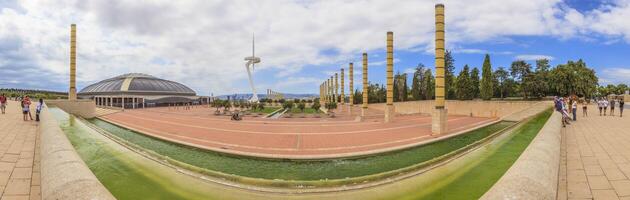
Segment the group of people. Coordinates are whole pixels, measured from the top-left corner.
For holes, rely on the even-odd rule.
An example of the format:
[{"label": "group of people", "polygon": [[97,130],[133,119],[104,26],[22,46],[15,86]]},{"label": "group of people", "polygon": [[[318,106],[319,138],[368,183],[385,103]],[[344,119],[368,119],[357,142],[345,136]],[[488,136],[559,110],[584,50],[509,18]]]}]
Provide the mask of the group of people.
[{"label": "group of people", "polygon": [[[581,99],[566,97],[554,97],[554,106],[556,110],[562,114],[562,124],[564,128],[566,125],[570,124],[570,121],[577,121],[577,116],[578,100],[581,103],[583,112],[583,117],[588,117],[588,107],[589,101],[586,99]],[[624,108],[624,102],[623,98],[612,98],[609,102],[608,98],[603,98],[603,97],[596,100],[599,110],[601,117],[603,112],[603,116],[606,116],[607,109],[610,109],[610,116],[614,116],[614,111],[616,106],[619,106],[619,116],[622,117]],[[572,119],[570,115],[570,114],[572,114]]]},{"label": "group of people", "polygon": [[599,109],[599,115],[602,116],[602,110],[603,112],[603,116],[607,116],[607,112],[608,108],[610,110],[609,114],[610,116],[614,116],[615,115],[614,111],[616,106],[618,105],[620,109],[619,110],[619,116],[622,117],[624,108],[624,103],[623,99],[620,99],[614,98],[610,101],[606,98],[601,98],[597,100],[597,104]]},{"label": "group of people", "polygon": [[[23,119],[24,121],[33,120],[33,118],[30,109],[32,103],[30,98],[29,96],[25,96],[17,100],[20,102],[20,107],[23,115]],[[8,105],[8,100],[5,94],[0,94],[0,109],[2,114],[5,114],[6,108]],[[40,115],[43,105],[43,99],[40,98],[38,103],[36,106],[36,116],[35,120],[38,121],[40,120]]]}]

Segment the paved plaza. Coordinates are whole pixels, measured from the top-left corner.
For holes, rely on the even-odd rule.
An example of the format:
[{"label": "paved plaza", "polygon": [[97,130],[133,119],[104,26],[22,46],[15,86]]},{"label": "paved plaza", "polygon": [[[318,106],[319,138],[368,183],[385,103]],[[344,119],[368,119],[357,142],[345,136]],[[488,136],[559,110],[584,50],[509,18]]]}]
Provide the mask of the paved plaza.
[{"label": "paved plaza", "polygon": [[[309,158],[334,157],[348,155],[358,155],[368,153],[384,151],[407,145],[413,145],[437,137],[431,135],[431,116],[419,114],[398,116],[394,122],[384,124],[382,111],[374,110],[368,110],[366,119],[362,121],[355,120],[356,116],[361,114],[359,106],[352,107],[344,106],[336,110],[336,118],[291,118],[269,119],[247,117],[241,121],[230,121],[228,116],[214,116],[214,108],[195,107],[191,110],[160,108],[129,110],[103,116],[101,118],[119,125],[154,136],[207,149],[238,154],[271,157]],[[472,117],[453,115],[448,118],[448,135],[498,120],[494,118]]]},{"label": "paved plaza", "polygon": [[[18,102],[10,101],[6,114],[0,116],[0,194],[1,200],[24,199],[41,199],[40,194],[40,162],[39,143],[38,124],[34,121],[23,121]],[[36,107],[33,104],[32,111]]]},{"label": "paved plaza", "polygon": [[[615,116],[600,116],[591,104],[590,117],[578,117],[578,121],[573,123],[562,130],[562,150],[559,183],[558,199],[630,199],[630,116],[619,117],[617,107]],[[625,110],[625,115],[630,115],[630,110]],[[583,115],[579,109],[578,116]]]}]

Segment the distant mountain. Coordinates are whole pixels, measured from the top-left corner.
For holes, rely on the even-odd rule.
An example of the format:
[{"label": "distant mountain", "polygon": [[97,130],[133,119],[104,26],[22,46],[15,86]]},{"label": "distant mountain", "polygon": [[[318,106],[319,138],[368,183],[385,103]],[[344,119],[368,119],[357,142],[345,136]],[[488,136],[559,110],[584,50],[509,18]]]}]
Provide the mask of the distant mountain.
[{"label": "distant mountain", "polygon": [[[317,98],[320,96],[316,94],[293,94],[287,93],[289,94],[283,94],[285,99],[308,99]],[[252,95],[251,93],[247,93],[245,94],[238,94],[226,95],[222,95],[216,96],[217,98],[222,99],[228,99],[228,95],[230,99],[232,99],[240,100],[241,99],[246,100],[250,99]],[[267,98],[267,94],[258,94],[258,98],[260,99]]]}]

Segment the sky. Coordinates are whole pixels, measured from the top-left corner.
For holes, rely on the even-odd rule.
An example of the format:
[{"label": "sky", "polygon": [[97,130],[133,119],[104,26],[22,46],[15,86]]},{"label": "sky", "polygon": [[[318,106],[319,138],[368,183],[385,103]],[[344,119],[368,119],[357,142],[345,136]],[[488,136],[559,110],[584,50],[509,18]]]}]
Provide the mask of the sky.
[{"label": "sky", "polygon": [[254,68],[254,81],[259,94],[267,89],[287,93],[317,93],[321,83],[350,62],[355,64],[355,88],[360,88],[361,53],[369,53],[369,81],[384,84],[386,31],[394,31],[394,71],[403,73],[410,72],[420,63],[432,68],[434,64],[434,4],[444,2],[446,9],[446,48],[454,53],[456,73],[466,64],[472,67],[481,67],[485,53],[490,54],[493,69],[510,66],[511,61],[521,59],[533,63],[538,58],[549,58],[553,66],[572,60],[582,59],[595,70],[601,85],[625,83],[630,84],[630,7],[630,0],[479,0],[474,2],[465,0],[432,1],[416,0],[328,0],[324,1],[304,0],[61,0],[1,0],[0,5],[0,88],[22,88],[67,91],[69,72],[69,52],[70,24],[77,23],[77,85],[79,89],[104,79],[127,73],[144,73],[185,84],[201,95],[244,93],[250,92],[244,57],[251,56],[252,34],[256,39],[256,55],[263,61]]}]

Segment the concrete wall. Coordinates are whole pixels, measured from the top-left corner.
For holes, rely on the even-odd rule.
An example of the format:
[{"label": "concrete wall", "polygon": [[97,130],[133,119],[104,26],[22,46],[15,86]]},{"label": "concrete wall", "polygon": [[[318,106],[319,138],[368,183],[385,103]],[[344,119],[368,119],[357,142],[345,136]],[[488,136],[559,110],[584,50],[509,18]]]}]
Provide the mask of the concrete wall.
[{"label": "concrete wall", "polygon": [[59,126],[57,122],[45,107],[42,112],[42,116],[39,128],[41,143],[40,152],[41,150],[41,194],[44,199],[92,199],[96,200],[115,199],[111,194],[98,180],[79,156]]},{"label": "concrete wall", "polygon": [[67,112],[87,119],[92,118],[96,116],[96,106],[93,100],[78,100],[74,101],[66,100],[48,100],[44,102],[48,105],[54,106],[58,107]]},{"label": "concrete wall", "polygon": [[[483,117],[503,117],[530,107],[539,102],[537,101],[475,101],[477,100],[467,101],[447,100],[446,105],[449,114]],[[409,114],[422,113],[431,114],[434,109],[434,100],[425,100],[423,101],[418,101],[396,102],[394,104],[396,113],[403,114]],[[371,108],[384,111],[385,107],[385,103],[379,103],[377,104],[369,104],[369,108]]]},{"label": "concrete wall", "polygon": [[559,113],[554,111],[549,119],[532,142],[521,155],[518,159],[503,176],[481,199],[556,199],[557,193],[558,175],[560,159],[561,129],[561,117]]}]

